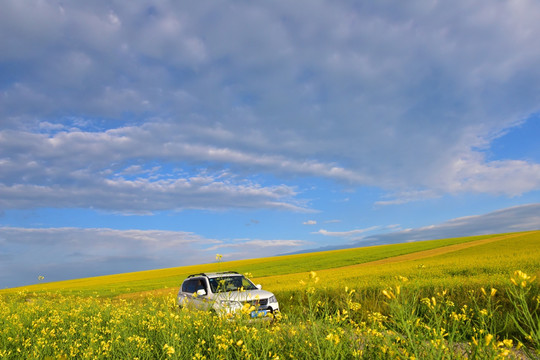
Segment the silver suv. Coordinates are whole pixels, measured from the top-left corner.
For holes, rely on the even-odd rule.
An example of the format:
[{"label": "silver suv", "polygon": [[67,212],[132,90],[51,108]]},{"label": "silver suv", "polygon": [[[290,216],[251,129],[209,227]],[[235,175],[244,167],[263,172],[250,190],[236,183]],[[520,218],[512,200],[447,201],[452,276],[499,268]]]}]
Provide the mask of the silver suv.
[{"label": "silver suv", "polygon": [[236,272],[229,271],[227,272],[194,274],[187,277],[183,282],[177,297],[179,307],[188,307],[203,310],[214,311],[220,315],[227,315],[237,313],[243,310],[249,310],[250,317],[263,317],[274,312],[279,311],[279,305],[277,300],[273,293],[263,290],[261,285],[255,285],[246,277]]}]

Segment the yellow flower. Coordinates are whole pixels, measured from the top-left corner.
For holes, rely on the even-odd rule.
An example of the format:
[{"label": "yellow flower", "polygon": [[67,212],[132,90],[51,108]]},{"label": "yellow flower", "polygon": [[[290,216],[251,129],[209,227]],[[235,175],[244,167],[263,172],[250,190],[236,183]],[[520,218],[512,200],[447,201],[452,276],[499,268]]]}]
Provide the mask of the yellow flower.
[{"label": "yellow flower", "polygon": [[216,259],[217,261],[221,261],[221,260],[223,256],[222,254],[216,254]]},{"label": "yellow flower", "polygon": [[326,336],[326,340],[332,342],[337,345],[340,341],[340,339],[339,335],[334,333],[331,333]]},{"label": "yellow flower", "polygon": [[243,342],[243,340],[238,340],[236,343],[237,346],[242,346]]},{"label": "yellow flower", "polygon": [[168,356],[170,356],[175,353],[175,351],[174,347],[170,346],[167,344],[166,343],[163,347],[163,349]]},{"label": "yellow flower", "polygon": [[516,286],[520,286],[523,288],[527,287],[528,283],[532,283],[536,278],[535,276],[530,276],[523,272],[517,269],[514,273],[514,277],[510,279],[512,283]]},{"label": "yellow flower", "polygon": [[487,334],[485,337],[485,345],[488,346],[491,342],[493,338],[493,335],[491,334]]}]

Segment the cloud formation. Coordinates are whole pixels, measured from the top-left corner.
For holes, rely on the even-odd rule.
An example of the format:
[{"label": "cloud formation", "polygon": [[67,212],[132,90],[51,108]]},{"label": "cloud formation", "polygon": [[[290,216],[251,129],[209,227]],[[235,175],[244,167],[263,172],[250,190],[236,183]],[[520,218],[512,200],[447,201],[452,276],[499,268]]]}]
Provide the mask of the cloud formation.
[{"label": "cloud formation", "polygon": [[330,231],[323,229],[321,229],[316,232],[313,233],[315,234],[320,234],[326,236],[338,237],[349,238],[357,238],[359,234],[376,230],[382,228],[379,226],[373,226],[368,228],[362,229],[357,229],[346,231]]},{"label": "cloud formation", "polygon": [[[2,195],[4,208],[26,208],[34,198],[37,206],[66,205],[62,199],[74,199],[73,206],[125,211],[131,202],[136,212],[181,208],[261,207],[299,210],[306,206],[289,185],[264,186],[256,182],[244,183],[252,173],[269,173],[286,180],[298,176],[327,178],[344,184],[378,186],[390,192],[379,204],[395,204],[451,193],[487,193],[514,196],[540,188],[540,165],[532,161],[507,159],[489,160],[484,152],[492,141],[539,110],[540,50],[532,45],[540,35],[540,5],[534,1],[494,3],[483,0],[472,7],[465,1],[449,6],[443,3],[363,4],[340,2],[306,2],[263,4],[217,2],[211,7],[199,3],[155,2],[134,4],[127,2],[81,4],[50,0],[38,2],[6,1],[0,19],[1,65],[4,70],[0,88]],[[124,170],[139,166],[148,172],[156,162],[191,173],[193,167],[234,173],[225,182],[206,177],[201,185],[190,176],[171,175],[161,168],[153,174],[157,179],[145,176],[123,179]],[[99,190],[111,202],[89,201]],[[144,194],[141,202],[128,194],[135,191]]]},{"label": "cloud formation", "polygon": [[[386,223],[400,222],[398,214],[414,201],[459,197],[520,198],[512,204],[537,201],[534,194],[540,190],[540,157],[516,156],[512,151],[492,152],[493,144],[514,129],[538,120],[540,112],[540,47],[540,3],[534,0],[498,2],[456,0],[451,3],[414,1],[394,3],[311,0],[260,2],[180,2],[171,0],[66,2],[59,0],[4,0],[0,14],[0,212],[6,215],[0,228],[0,258],[9,262],[22,274],[39,273],[39,259],[14,264],[15,258],[46,244],[71,260],[70,254],[82,254],[82,261],[58,265],[56,274],[70,268],[76,274],[88,274],[84,268],[99,262],[104,273],[114,262],[160,268],[176,261],[164,247],[190,249],[204,258],[204,249],[225,250],[236,255],[295,251],[308,238],[341,237],[350,241],[363,237],[368,230],[356,229],[344,212],[385,206],[394,211]],[[66,228],[60,223],[49,224],[52,229],[24,229],[37,223],[20,219],[32,212],[45,214],[52,209],[76,209],[69,215],[76,219],[79,209],[105,217],[115,214],[168,214],[168,222],[180,212],[194,214],[196,233],[205,233],[210,212],[227,214],[219,222],[229,227],[232,212],[259,211],[244,217],[229,239],[212,240],[189,232],[156,232],[108,230],[88,221],[85,229]],[[485,229],[483,221],[456,222],[390,236],[387,240],[428,237]],[[323,229],[308,235],[300,215],[321,212],[321,219],[342,219],[347,231],[337,232]],[[280,210],[256,226],[246,226],[246,218],[263,218],[269,210]],[[96,245],[96,252],[78,250],[83,240]],[[286,221],[304,229],[284,235]],[[159,240],[155,250],[138,236]],[[519,225],[525,224],[510,211],[502,213]],[[352,191],[345,201],[338,201],[341,190]]]}]

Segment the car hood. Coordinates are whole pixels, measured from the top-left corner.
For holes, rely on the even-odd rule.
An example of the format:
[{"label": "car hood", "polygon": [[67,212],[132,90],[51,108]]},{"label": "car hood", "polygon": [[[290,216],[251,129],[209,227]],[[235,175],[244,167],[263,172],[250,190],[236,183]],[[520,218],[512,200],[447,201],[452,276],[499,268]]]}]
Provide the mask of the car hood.
[{"label": "car hood", "polygon": [[218,293],[213,296],[217,300],[227,300],[238,301],[242,302],[251,301],[259,299],[266,299],[274,295],[274,294],[268,291],[262,290],[250,290],[246,291],[234,291]]}]

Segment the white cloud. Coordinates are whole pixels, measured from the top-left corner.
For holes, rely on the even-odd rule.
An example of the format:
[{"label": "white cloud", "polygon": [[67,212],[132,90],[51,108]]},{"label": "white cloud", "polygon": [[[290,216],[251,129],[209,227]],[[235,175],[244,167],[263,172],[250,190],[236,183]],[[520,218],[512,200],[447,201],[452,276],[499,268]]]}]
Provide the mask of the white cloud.
[{"label": "white cloud", "polygon": [[349,237],[356,236],[363,233],[368,232],[379,229],[381,227],[379,226],[373,226],[363,229],[357,229],[346,231],[330,231],[323,229],[321,229],[316,232],[313,233],[316,234],[320,234],[325,236],[342,237]]},{"label": "white cloud", "polygon": [[78,182],[74,185],[67,184],[41,185],[0,185],[0,194],[4,208],[18,208],[23,209],[44,207],[75,208],[92,208],[125,213],[149,213],[162,210],[201,209],[243,208],[264,208],[294,211],[307,211],[302,205],[290,199],[295,193],[291,188],[284,186],[263,187],[249,182],[238,183],[225,179],[220,179],[210,176],[198,176],[190,178],[181,178],[162,180],[150,180],[139,177],[135,180],[98,178],[94,179],[91,174],[82,171],[65,180]]},{"label": "white cloud", "polygon": [[303,225],[316,225],[317,223],[317,221],[315,220],[308,220],[304,222],[303,221]]},{"label": "white cloud", "polygon": [[437,197],[438,195],[436,191],[430,190],[420,190],[418,191],[404,191],[392,194],[385,195],[389,198],[393,198],[389,200],[382,200],[375,202],[375,205],[397,205],[415,201],[428,199]]},{"label": "white cloud", "polygon": [[271,248],[283,248],[296,247],[301,246],[306,244],[306,241],[300,240],[269,240],[255,239],[251,240],[242,239],[227,243],[223,243],[217,244],[205,250],[212,251],[231,248],[239,248],[243,250],[243,254],[246,255],[251,252],[254,248],[260,249]]},{"label": "white cloud", "polygon": [[[539,110],[540,72],[540,48],[532,46],[540,35],[540,5],[534,1],[496,3],[481,1],[471,7],[467,1],[457,1],[451,6],[444,3],[360,4],[324,1],[239,4],[218,3],[211,7],[197,2],[158,2],[74,3],[6,1],[0,18],[0,42],[4,45],[0,60],[6,75],[1,82],[0,111],[4,140],[9,138],[11,146],[2,145],[7,165],[2,174],[4,189],[16,195],[17,188],[55,190],[82,173],[103,180],[103,172],[118,173],[117,167],[149,166],[152,161],[230,170],[234,174],[270,173],[286,180],[297,176],[322,177],[355,186],[378,186],[396,196],[378,204],[398,204],[449,193],[477,192],[513,196],[540,188],[539,164],[531,160],[489,160],[483,156],[492,140]],[[65,116],[83,118],[91,123],[86,129],[61,131]],[[256,206],[303,207],[280,197],[253,202]],[[164,206],[148,204],[147,211]],[[219,195],[218,203],[232,204]]]},{"label": "white cloud", "polygon": [[[299,200],[295,200],[296,192],[292,187],[284,185],[262,186],[252,181],[240,179],[226,172],[190,174],[176,171],[168,172],[150,163],[151,168],[146,168],[146,160],[161,158],[165,162],[180,163],[200,155],[204,158],[205,147],[194,148],[184,144],[161,143],[163,133],[152,133],[138,127],[100,132],[63,132],[52,135],[15,131],[0,131],[0,149],[11,156],[1,159],[4,171],[0,175],[0,190],[5,208],[58,207],[89,207],[122,212],[150,212],[158,210],[197,208],[215,209],[235,207],[240,208],[268,208],[304,211],[305,207]],[[209,148],[207,160],[217,157],[222,161],[235,161],[224,151],[215,151]],[[136,159],[144,165],[122,166]],[[160,131],[174,130],[168,127]]]}]

